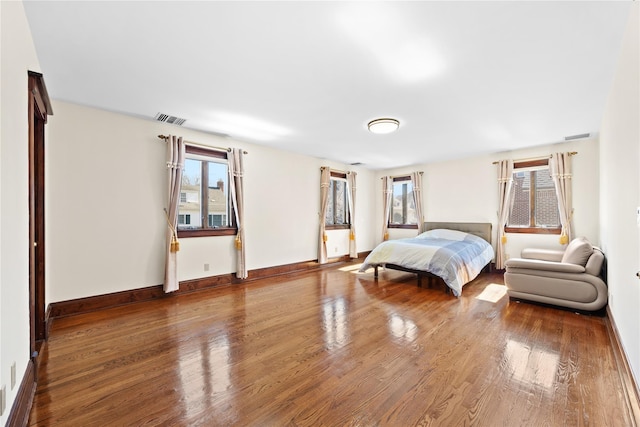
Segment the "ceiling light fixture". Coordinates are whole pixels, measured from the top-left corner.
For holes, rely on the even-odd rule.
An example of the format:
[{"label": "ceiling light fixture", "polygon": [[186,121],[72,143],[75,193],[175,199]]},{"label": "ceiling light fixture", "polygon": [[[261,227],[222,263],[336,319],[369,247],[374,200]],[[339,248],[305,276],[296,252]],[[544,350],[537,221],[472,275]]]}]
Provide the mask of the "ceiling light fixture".
[{"label": "ceiling light fixture", "polygon": [[395,119],[389,118],[381,118],[370,121],[367,125],[369,130],[373,133],[380,134],[386,134],[391,133],[395,131],[399,128],[399,121]]}]

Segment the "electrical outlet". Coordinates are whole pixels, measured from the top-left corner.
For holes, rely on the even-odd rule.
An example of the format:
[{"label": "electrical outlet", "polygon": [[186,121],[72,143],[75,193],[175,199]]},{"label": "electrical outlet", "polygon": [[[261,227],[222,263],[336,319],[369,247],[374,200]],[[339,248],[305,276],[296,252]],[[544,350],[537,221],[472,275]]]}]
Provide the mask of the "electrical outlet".
[{"label": "electrical outlet", "polygon": [[6,387],[4,384],[0,390],[0,416],[2,416],[4,414],[6,406]]},{"label": "electrical outlet", "polygon": [[16,362],[14,361],[11,366],[11,390],[13,390],[15,386],[16,382]]},{"label": "electrical outlet", "polygon": [[205,272],[209,271],[210,266],[209,263],[205,263],[204,266],[204,270]]}]

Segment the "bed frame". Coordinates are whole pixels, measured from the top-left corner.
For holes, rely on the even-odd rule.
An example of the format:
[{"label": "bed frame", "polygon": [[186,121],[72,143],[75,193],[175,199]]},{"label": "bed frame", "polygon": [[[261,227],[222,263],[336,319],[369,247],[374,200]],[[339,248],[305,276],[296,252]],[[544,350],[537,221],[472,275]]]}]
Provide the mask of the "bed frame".
[{"label": "bed frame", "polygon": [[[434,229],[447,229],[465,232],[471,234],[478,236],[482,238],[491,244],[492,230],[492,223],[465,222],[424,222],[424,230],[427,231]],[[417,274],[417,285],[422,288],[422,278],[426,276],[428,288],[432,285],[435,280],[442,280],[441,278],[427,271],[417,270],[407,268],[393,264],[385,264],[385,268]],[[374,268],[374,277],[378,279],[378,264]],[[447,292],[451,292],[450,288],[446,286]],[[486,268],[491,269],[491,262]]]}]

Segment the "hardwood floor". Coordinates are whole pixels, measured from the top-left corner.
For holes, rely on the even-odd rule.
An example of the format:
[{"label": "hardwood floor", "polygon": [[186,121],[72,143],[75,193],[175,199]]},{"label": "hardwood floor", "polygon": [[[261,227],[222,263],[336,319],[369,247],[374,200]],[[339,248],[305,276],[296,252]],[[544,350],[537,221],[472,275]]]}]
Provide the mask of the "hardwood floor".
[{"label": "hardwood floor", "polygon": [[358,274],[356,264],[345,267],[293,274],[54,320],[39,368],[39,381],[29,425],[95,426],[184,425],[257,426],[626,426],[635,425],[623,393],[604,318],[508,300],[500,273],[485,273],[465,287],[460,299],[444,292],[444,284],[430,289],[417,288],[414,275],[393,271],[381,271],[377,282],[372,273]]}]

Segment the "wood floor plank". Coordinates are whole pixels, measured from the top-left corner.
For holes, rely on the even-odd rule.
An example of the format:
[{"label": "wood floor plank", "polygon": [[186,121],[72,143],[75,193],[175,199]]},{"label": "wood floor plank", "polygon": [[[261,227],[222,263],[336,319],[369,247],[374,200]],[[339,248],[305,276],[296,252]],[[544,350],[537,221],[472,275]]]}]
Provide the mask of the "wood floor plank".
[{"label": "wood floor plank", "polygon": [[636,426],[630,415],[604,319],[540,305],[508,301],[500,272],[484,273],[465,287],[460,299],[446,293],[442,283],[429,288],[417,288],[413,274],[382,270],[377,281],[371,272],[361,274],[353,264],[350,269],[337,267],[314,272],[296,273],[145,302],[55,320],[39,366],[39,380],[29,425],[38,426],[170,425],[245,426],[477,426]]}]

